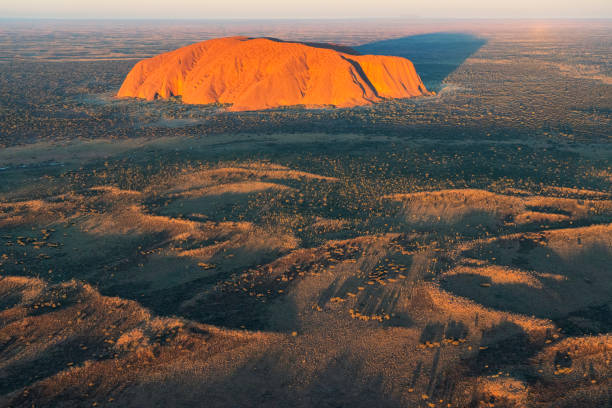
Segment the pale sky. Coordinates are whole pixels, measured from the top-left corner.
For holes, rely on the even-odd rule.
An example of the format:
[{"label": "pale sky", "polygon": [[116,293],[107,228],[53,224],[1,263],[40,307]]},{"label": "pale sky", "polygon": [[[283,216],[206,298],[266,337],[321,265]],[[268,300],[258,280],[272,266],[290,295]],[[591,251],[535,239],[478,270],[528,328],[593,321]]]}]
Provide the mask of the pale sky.
[{"label": "pale sky", "polygon": [[521,18],[612,18],[612,0],[311,0],[307,1],[301,0],[0,0],[0,18],[23,17],[50,18],[114,18],[209,19],[232,18],[362,18],[395,17],[471,18]]}]

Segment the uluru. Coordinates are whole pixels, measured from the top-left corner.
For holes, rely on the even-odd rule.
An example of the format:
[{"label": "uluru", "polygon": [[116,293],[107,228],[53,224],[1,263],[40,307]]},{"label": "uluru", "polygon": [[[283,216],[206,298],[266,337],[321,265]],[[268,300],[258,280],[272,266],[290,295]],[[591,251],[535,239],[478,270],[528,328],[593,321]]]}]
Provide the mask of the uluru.
[{"label": "uluru", "polygon": [[118,93],[117,97],[132,97],[150,100],[179,97],[187,104],[227,104],[232,111],[262,110],[286,106],[326,107],[351,107],[372,104],[388,99],[416,97],[429,94],[411,61],[403,57],[371,55],[359,55],[349,48],[327,44],[314,44],[284,41],[270,38],[229,37],[200,42],[138,62],[126,77]]}]

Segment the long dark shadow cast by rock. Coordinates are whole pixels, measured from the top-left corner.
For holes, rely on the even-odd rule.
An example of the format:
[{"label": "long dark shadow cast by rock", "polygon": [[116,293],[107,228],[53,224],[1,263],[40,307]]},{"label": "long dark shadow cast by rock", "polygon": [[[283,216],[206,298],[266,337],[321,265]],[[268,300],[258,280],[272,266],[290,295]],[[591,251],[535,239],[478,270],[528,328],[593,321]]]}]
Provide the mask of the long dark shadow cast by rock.
[{"label": "long dark shadow cast by rock", "polygon": [[438,33],[422,34],[393,39],[384,40],[352,47],[357,51],[363,54],[371,54],[397,56],[410,59],[414,64],[416,69],[428,90],[433,91],[439,91],[442,86],[442,82],[467,59],[487,43],[487,39],[464,33],[440,32]]}]

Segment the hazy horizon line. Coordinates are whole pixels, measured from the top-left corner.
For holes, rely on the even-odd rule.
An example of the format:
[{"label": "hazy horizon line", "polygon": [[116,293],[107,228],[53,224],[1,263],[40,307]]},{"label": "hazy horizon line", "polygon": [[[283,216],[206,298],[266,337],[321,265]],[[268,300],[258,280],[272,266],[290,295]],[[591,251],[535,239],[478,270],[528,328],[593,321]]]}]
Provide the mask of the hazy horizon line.
[{"label": "hazy horizon line", "polygon": [[199,18],[177,17],[170,18],[152,17],[67,17],[57,17],[21,16],[19,17],[0,17],[0,21],[15,20],[56,20],[63,21],[67,20],[76,21],[318,21],[322,20],[333,21],[348,21],[399,20],[566,20],[570,21],[577,20],[612,20],[612,16],[608,17],[548,17],[544,16],[538,17],[439,17],[417,16],[395,17],[271,17],[267,18],[233,17],[215,17]]}]

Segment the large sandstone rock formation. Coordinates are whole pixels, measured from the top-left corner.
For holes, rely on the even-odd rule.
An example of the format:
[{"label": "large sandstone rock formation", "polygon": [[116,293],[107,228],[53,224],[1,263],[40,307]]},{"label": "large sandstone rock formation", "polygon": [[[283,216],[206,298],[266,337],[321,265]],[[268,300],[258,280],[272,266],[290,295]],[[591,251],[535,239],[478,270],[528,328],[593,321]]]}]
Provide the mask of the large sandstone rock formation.
[{"label": "large sandstone rock formation", "polygon": [[182,102],[190,104],[202,104],[217,103],[230,104],[233,111],[267,109],[281,106],[302,105],[310,107],[324,106],[349,107],[374,103],[389,98],[406,98],[429,94],[410,61],[401,57],[366,55],[356,55],[348,49],[328,45],[287,42],[266,38],[231,37],[206,41],[188,46],[138,62],[128,75],[118,93],[117,97],[135,97],[150,100],[182,95]]}]

